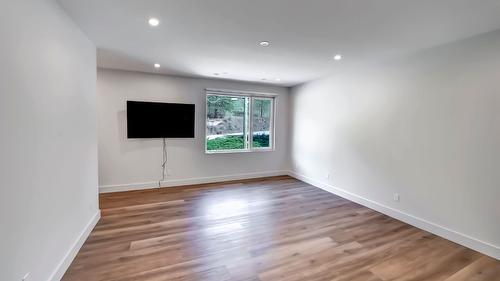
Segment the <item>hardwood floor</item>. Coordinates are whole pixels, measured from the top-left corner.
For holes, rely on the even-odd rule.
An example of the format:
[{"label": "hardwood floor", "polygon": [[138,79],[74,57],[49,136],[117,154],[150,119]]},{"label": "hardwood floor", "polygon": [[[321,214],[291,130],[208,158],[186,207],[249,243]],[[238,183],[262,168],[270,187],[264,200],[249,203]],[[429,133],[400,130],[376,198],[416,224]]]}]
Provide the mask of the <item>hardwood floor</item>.
[{"label": "hardwood floor", "polygon": [[500,281],[500,262],[471,250],[289,177],[275,177],[263,179],[153,190],[126,192],[100,195],[102,217],[62,280],[108,280],[121,281],[140,280],[267,281],[271,280],[302,281],[384,281],[388,280],[463,281]]}]

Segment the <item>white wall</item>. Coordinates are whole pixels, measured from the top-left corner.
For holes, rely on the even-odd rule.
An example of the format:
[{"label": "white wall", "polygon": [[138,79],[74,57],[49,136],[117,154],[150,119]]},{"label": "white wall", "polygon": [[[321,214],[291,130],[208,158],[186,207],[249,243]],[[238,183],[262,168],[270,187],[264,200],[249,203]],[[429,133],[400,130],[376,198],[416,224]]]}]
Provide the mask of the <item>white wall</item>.
[{"label": "white wall", "polygon": [[[98,97],[99,174],[99,184],[104,191],[155,187],[161,177],[162,143],[161,139],[126,139],[126,100],[146,100],[183,103],[194,103],[196,107],[196,116],[195,139],[168,139],[168,168],[170,174],[162,185],[176,185],[195,182],[203,182],[233,178],[273,175],[287,169],[288,115],[288,88],[218,80],[173,77],[142,73],[99,69],[98,74],[97,92]],[[205,88],[213,88],[268,92],[277,93],[276,151],[272,152],[240,153],[208,155],[204,152],[205,124]]]},{"label": "white wall", "polygon": [[55,1],[47,0],[0,1],[0,203],[0,280],[11,281],[21,280],[25,273],[31,272],[30,281],[50,280],[52,274],[56,281],[64,271],[73,252],[65,259],[68,252],[88,225],[98,213],[97,172],[96,99],[95,91],[96,77],[95,47],[68,17]]},{"label": "white wall", "polygon": [[[329,77],[293,88],[291,95],[292,128],[291,165],[298,176],[309,181],[338,192],[379,209],[429,228],[481,250],[499,258],[500,252],[500,31],[498,31],[421,52],[387,64],[349,71],[340,75]],[[393,192],[400,193],[400,202],[393,201]]]}]

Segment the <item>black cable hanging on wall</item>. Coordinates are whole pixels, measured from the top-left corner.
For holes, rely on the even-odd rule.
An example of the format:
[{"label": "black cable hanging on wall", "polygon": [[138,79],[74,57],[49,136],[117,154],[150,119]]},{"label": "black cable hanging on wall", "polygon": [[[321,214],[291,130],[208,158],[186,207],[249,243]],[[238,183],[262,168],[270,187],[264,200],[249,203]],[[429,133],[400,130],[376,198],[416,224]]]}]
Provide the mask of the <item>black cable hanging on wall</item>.
[{"label": "black cable hanging on wall", "polygon": [[165,181],[165,176],[166,172],[167,164],[168,157],[167,150],[166,138],[163,138],[163,142],[162,157],[162,178],[158,183],[159,188],[161,188],[161,182],[164,181]]}]

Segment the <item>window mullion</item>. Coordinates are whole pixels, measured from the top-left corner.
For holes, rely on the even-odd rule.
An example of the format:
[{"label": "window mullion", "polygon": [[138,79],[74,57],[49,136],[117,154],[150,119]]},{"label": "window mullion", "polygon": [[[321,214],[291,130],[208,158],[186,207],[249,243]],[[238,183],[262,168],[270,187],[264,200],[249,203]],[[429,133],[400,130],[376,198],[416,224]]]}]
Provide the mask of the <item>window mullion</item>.
[{"label": "window mullion", "polygon": [[248,149],[251,150],[253,149],[253,130],[252,132],[253,124],[252,116],[253,108],[253,97],[248,97],[249,104],[248,109],[247,117],[249,121],[248,124],[248,139],[247,137],[248,145]]},{"label": "window mullion", "polygon": [[275,123],[276,105],[276,99],[272,97],[271,102],[270,123],[270,127],[269,138],[270,141],[269,144],[270,149],[274,149],[275,141]]}]

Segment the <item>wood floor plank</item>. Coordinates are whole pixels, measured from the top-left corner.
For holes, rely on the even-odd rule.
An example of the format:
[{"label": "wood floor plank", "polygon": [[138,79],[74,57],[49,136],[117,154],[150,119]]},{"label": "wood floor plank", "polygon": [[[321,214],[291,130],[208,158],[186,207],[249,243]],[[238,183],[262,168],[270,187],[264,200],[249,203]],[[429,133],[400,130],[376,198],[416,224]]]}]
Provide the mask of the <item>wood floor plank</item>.
[{"label": "wood floor plank", "polygon": [[445,281],[500,281],[500,262],[492,258],[484,256],[477,260],[473,263],[459,271],[450,277],[445,279]]},{"label": "wood floor plank", "polygon": [[500,262],[471,250],[304,183],[287,176],[189,186],[104,194],[100,196],[101,218],[63,278],[66,281],[166,281],[212,281],[381,281],[500,281]]}]

